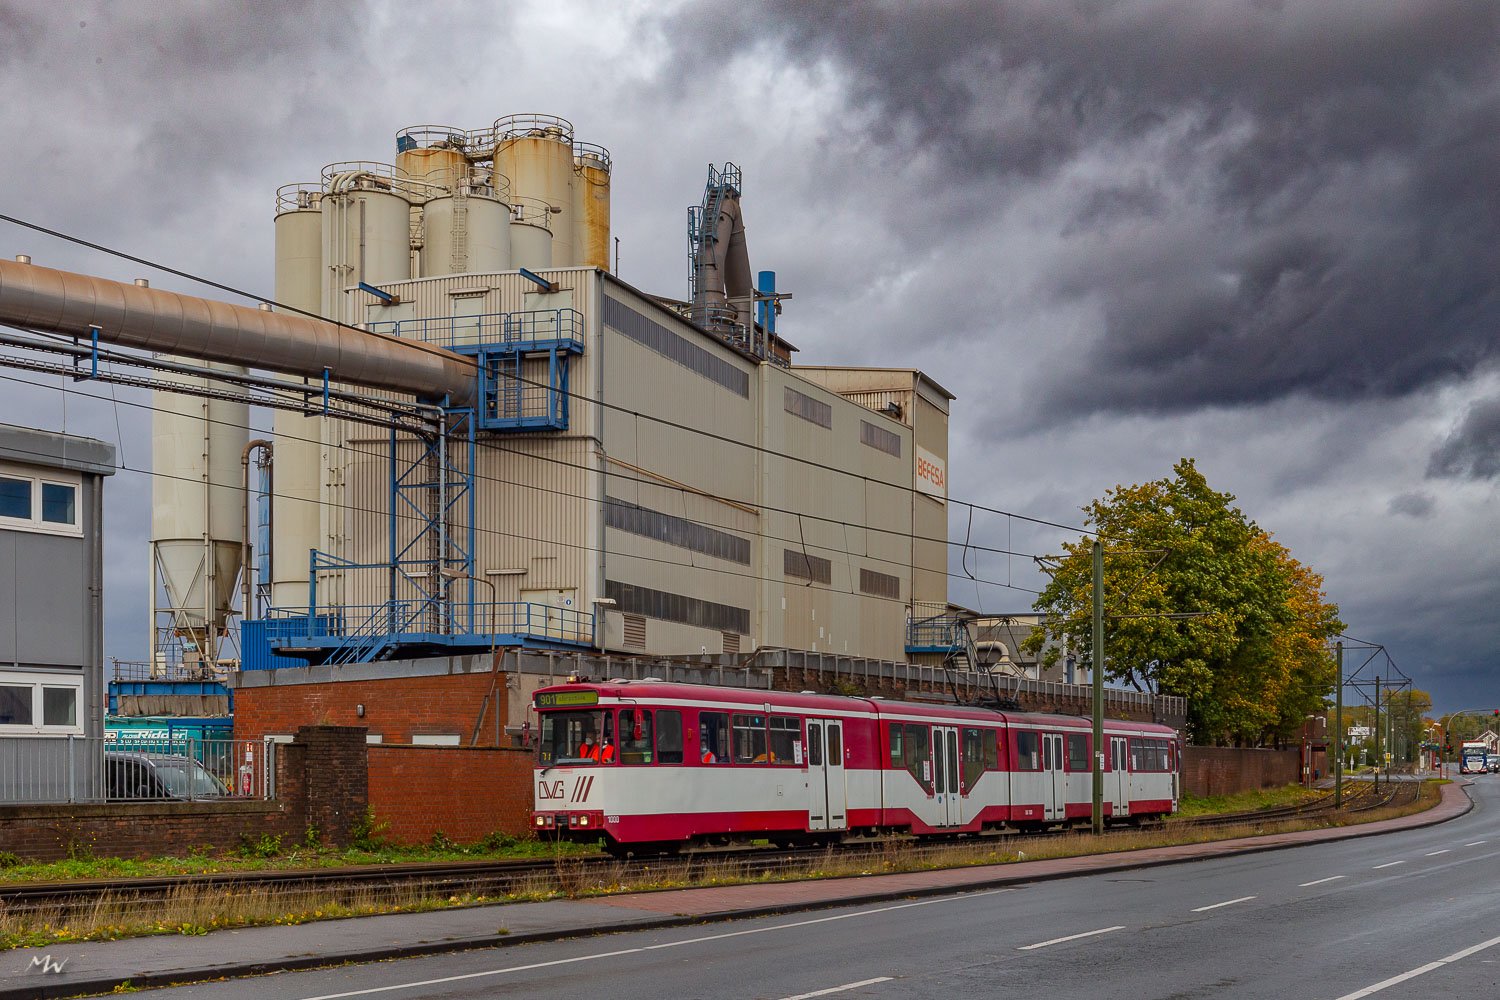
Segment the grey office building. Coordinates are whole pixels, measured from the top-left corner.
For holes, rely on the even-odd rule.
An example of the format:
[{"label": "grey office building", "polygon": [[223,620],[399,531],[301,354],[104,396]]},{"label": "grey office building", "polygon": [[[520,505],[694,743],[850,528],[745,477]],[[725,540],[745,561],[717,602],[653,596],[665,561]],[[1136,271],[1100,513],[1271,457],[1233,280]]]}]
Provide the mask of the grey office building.
[{"label": "grey office building", "polygon": [[103,736],[102,494],[104,477],[115,472],[115,447],[101,441],[0,423],[0,801],[64,801],[98,796],[99,746]]}]

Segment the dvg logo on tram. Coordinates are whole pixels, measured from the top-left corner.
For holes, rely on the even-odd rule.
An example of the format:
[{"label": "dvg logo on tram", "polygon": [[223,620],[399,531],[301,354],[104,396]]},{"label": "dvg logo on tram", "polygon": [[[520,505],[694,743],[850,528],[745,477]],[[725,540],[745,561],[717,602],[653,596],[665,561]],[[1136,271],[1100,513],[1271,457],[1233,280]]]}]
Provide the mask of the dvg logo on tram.
[{"label": "dvg logo on tram", "polygon": [[538,798],[542,800],[557,800],[567,798],[573,803],[581,803],[586,802],[594,782],[594,776],[587,775],[577,778],[570,798],[565,788],[565,779],[559,779],[550,782],[544,781],[538,781]]}]

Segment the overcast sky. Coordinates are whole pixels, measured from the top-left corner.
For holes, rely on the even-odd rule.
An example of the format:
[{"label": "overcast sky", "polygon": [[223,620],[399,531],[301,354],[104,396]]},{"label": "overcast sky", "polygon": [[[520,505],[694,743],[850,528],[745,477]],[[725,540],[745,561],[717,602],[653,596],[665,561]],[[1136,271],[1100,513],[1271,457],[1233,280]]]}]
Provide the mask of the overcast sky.
[{"label": "overcast sky", "polygon": [[[275,189],[339,160],[392,160],[397,129],[430,122],[478,129],[511,112],[559,114],[614,154],[614,226],[624,279],[655,293],[687,295],[685,208],[699,200],[709,162],[740,164],[752,267],[776,270],[789,301],[781,326],[805,363],[920,367],[954,394],[949,473],[953,498],[1047,520],[1081,524],[1079,508],[1114,485],[1160,478],[1184,455],[1325,581],[1353,636],[1380,643],[1442,710],[1500,705],[1500,193],[1500,3],[1356,0],[1141,2],[808,3],[560,2],[481,4],[147,2],[120,4],[0,0],[1,211],[270,297]],[[108,487],[107,656],[144,656],[149,477],[149,425],[138,394],[92,390],[0,369],[0,420],[94,435],[121,444],[125,467]],[[38,263],[211,295],[203,288],[0,222],[0,254],[31,253]],[[1065,532],[954,505],[953,538],[1026,552],[1056,552]],[[989,613],[1028,609],[1030,592],[963,580],[952,581],[950,599]],[[1028,561],[954,556],[953,568],[1020,589],[1040,586]]]}]

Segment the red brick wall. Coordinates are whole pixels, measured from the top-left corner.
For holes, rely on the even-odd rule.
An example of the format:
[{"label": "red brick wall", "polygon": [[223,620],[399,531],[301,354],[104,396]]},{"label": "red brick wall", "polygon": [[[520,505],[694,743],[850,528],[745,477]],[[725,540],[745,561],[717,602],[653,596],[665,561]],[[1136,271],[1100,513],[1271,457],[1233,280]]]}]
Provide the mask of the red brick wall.
[{"label": "red brick wall", "polygon": [[531,784],[534,755],[530,750],[503,748],[468,748],[371,745],[369,749],[369,804],[378,822],[386,825],[379,835],[396,844],[426,844],[439,831],[457,843],[475,842],[496,831],[522,836],[529,835],[528,812],[531,806]]},{"label": "red brick wall", "polygon": [[1285,786],[1299,782],[1299,750],[1287,750],[1186,746],[1183,755],[1182,770],[1184,790],[1189,794],[1200,796],[1229,794],[1247,790]]},{"label": "red brick wall", "polygon": [[[459,734],[464,745],[468,745],[482,706],[496,679],[489,673],[475,673],[238,688],[235,693],[235,739],[257,739],[266,734],[291,734],[304,725],[362,726],[388,743],[410,743],[414,734]],[[495,708],[497,699],[503,713],[505,698],[505,674],[501,674],[480,728],[479,746],[495,746]],[[365,705],[364,717],[358,716],[357,705]]]}]

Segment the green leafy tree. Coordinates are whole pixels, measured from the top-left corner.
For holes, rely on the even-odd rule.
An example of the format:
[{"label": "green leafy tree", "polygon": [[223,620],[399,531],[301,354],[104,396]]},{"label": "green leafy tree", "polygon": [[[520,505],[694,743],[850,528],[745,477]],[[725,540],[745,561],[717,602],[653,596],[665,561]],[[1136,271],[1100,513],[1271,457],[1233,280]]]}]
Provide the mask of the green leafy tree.
[{"label": "green leafy tree", "polygon": [[[1343,629],[1335,607],[1324,600],[1321,577],[1300,563],[1233,505],[1234,496],[1211,489],[1190,458],[1176,463],[1172,476],[1143,484],[1116,487],[1084,509],[1086,520],[1102,539],[1105,559],[1106,650],[1105,677],[1144,690],[1187,698],[1190,737],[1202,743],[1233,742],[1250,746],[1292,736],[1306,715],[1321,708],[1335,678],[1326,641]],[[1047,640],[1064,636],[1083,664],[1093,667],[1091,537],[1064,544],[1064,557],[1035,606],[1048,620],[1027,639],[1026,648],[1055,660],[1059,650]]]}]

